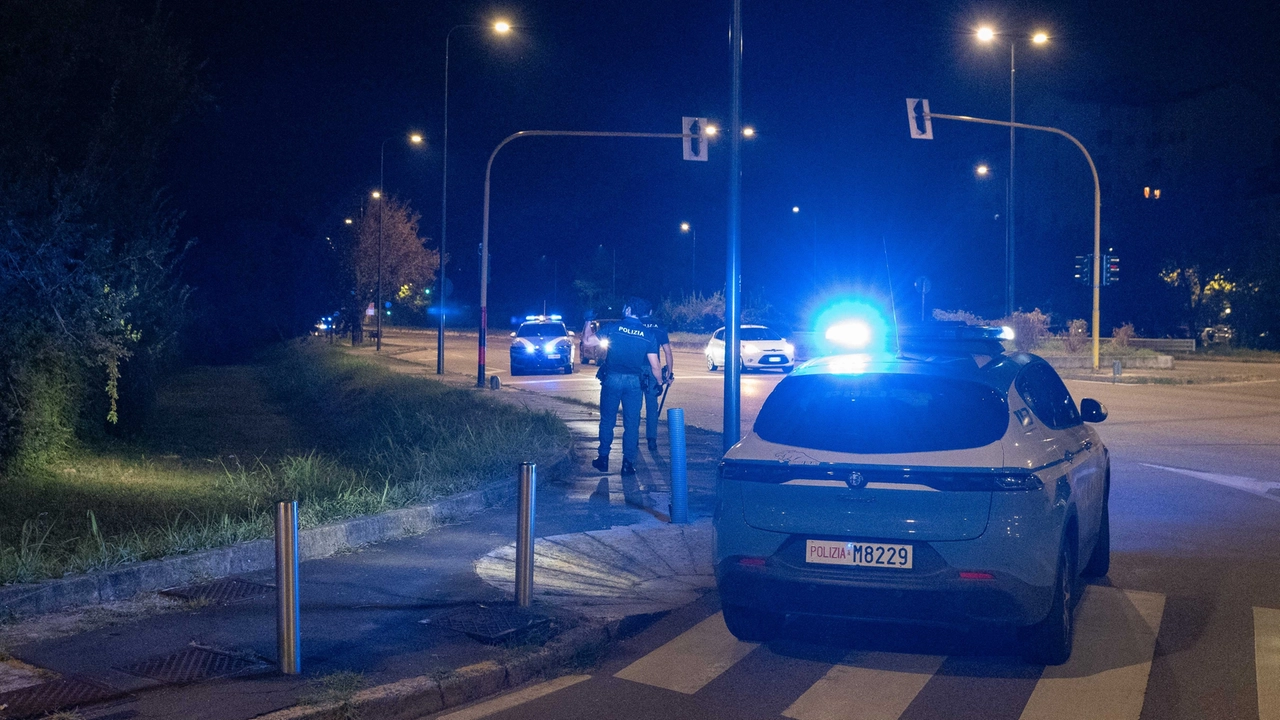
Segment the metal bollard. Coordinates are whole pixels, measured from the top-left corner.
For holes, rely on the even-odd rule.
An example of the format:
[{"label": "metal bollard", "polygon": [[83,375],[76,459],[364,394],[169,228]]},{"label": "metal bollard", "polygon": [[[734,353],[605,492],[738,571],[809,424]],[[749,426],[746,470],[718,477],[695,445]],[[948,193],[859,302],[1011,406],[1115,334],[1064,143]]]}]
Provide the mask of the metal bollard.
[{"label": "metal bollard", "polygon": [[688,492],[685,431],[683,409],[672,408],[667,410],[668,418],[668,432],[670,447],[671,485],[672,493],[670,511],[671,523],[684,524],[688,522]]},{"label": "metal bollard", "polygon": [[518,520],[516,550],[516,570],[515,581],[517,607],[528,607],[531,602],[533,588],[535,500],[536,490],[536,463],[522,462],[519,469],[518,508]]},{"label": "metal bollard", "polygon": [[299,625],[300,603],[298,588],[298,522],[297,501],[283,501],[278,503],[275,521],[276,582],[278,602],[277,615],[278,662],[281,673],[288,675],[300,675],[300,642]]}]

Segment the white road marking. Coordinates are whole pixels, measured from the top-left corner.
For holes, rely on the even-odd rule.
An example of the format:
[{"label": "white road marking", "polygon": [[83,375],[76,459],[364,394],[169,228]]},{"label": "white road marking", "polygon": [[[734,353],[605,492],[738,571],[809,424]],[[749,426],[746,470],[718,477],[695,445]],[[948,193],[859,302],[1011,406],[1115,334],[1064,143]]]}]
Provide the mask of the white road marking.
[{"label": "white road marking", "polygon": [[1156,593],[1089,586],[1078,608],[1075,642],[1071,659],[1063,665],[1046,667],[1021,715],[1022,720],[1064,720],[1068,718],[1088,718],[1092,720],[1138,720],[1145,697],[1155,646],[1163,614],[1165,595]]},{"label": "white road marking", "polygon": [[1280,495],[1272,494],[1272,490],[1280,489],[1280,482],[1265,481],[1247,477],[1204,472],[1146,463],[1141,463],[1142,465],[1183,475],[1244,491],[1275,502],[1280,502]]},{"label": "white road marking", "polygon": [[716,613],[652,652],[639,659],[615,675],[619,678],[687,694],[693,694],[727,670],[756,648],[757,644],[740,642],[727,630],[722,613]]},{"label": "white road marking", "polygon": [[944,657],[890,653],[867,652],[851,654],[835,666],[781,714],[795,720],[894,720],[900,716],[942,664]]},{"label": "white road marking", "polygon": [[1258,607],[1254,607],[1255,653],[1256,681],[1259,711],[1259,720],[1280,720],[1280,610]]},{"label": "white road marking", "polygon": [[510,709],[560,690],[590,679],[590,675],[570,675],[528,687],[523,689],[449,714],[438,716],[435,720],[477,720]]}]

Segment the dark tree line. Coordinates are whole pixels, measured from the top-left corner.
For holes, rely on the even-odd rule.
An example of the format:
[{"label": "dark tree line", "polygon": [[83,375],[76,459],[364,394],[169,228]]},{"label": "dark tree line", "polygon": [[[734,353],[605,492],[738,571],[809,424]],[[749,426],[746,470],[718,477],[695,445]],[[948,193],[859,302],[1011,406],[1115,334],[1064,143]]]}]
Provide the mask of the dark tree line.
[{"label": "dark tree line", "polygon": [[132,19],[111,3],[98,0],[0,0],[0,462],[39,462],[69,448],[77,434],[132,428],[140,417],[156,373],[174,351],[187,291],[175,278],[184,247],[177,237],[178,212],[168,204],[157,179],[162,156],[178,123],[205,102],[195,71],[183,48],[167,36],[162,18]]}]

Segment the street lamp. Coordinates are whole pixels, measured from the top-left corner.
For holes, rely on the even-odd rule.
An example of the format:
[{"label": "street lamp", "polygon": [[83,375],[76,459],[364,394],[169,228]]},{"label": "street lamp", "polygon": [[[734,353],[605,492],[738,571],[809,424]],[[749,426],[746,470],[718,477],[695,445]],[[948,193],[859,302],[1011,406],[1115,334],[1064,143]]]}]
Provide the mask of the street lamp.
[{"label": "street lamp", "polygon": [[697,240],[696,228],[693,228],[689,222],[682,222],[680,225],[680,232],[691,235],[692,242],[691,251],[691,296],[696,294],[696,238]]},{"label": "street lamp", "polygon": [[[377,258],[377,283],[375,307],[376,331],[376,340],[375,351],[380,353],[382,336],[381,328],[383,311],[382,304],[382,259],[384,202],[379,202],[378,231]],[[381,200],[384,188],[385,168],[385,147],[387,142],[398,136],[389,136],[382,141],[380,148],[380,173],[378,189],[371,193],[371,197],[376,200]],[[417,145],[423,144],[423,137],[417,133],[413,133],[408,136],[410,143]]]},{"label": "street lamp", "polygon": [[983,177],[987,176],[989,173],[989,167],[985,164],[980,164],[975,167],[975,172],[978,176]]},{"label": "street lamp", "polygon": [[[1007,180],[1006,205],[1006,313],[1011,316],[1015,308],[1015,275],[1014,268],[1016,255],[1015,248],[1014,175],[1015,151],[1015,127],[1011,124],[1016,122],[1015,111],[1016,40],[1012,36],[1009,40],[1010,56],[1010,83],[1009,172]],[[999,34],[990,25],[977,28],[975,35],[977,40],[983,43],[992,43]],[[1045,45],[1050,38],[1045,31],[1037,31],[1029,37],[1033,45]]]},{"label": "street lamp", "polygon": [[[818,235],[817,231],[816,214],[810,218],[812,225],[812,280],[815,292],[818,284],[818,250],[817,245]],[[790,209],[793,215],[799,215],[800,211],[800,206],[794,206]]]},{"label": "street lamp", "polygon": [[510,33],[512,26],[506,20],[498,20],[490,26],[475,24],[463,24],[452,27],[446,34],[446,42],[444,76],[444,104],[443,117],[441,223],[438,277],[438,300],[439,304],[436,373],[441,376],[444,372],[444,341],[446,294],[445,290],[447,254],[447,214],[448,102],[449,97],[448,88],[449,75],[450,43],[453,32],[464,28],[473,29],[491,27],[496,34],[503,35]]}]

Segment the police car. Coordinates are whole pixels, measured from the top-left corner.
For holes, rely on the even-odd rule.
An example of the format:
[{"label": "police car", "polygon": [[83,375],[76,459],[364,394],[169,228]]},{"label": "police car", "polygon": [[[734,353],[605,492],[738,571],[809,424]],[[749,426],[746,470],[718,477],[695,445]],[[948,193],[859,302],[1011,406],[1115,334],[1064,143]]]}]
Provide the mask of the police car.
[{"label": "police car", "polygon": [[516,332],[511,333],[510,362],[512,376],[541,371],[553,371],[568,374],[574,372],[575,362],[574,333],[567,330],[560,315],[527,316]]},{"label": "police car", "polygon": [[[903,333],[896,347],[884,352],[842,354],[811,360],[779,383],[763,405],[750,434],[727,453],[721,465],[715,524],[716,575],[727,627],[744,642],[768,640],[786,621],[811,622],[824,616],[950,626],[1016,625],[1023,655],[1036,664],[1061,664],[1071,653],[1079,575],[1102,576],[1108,572],[1110,553],[1108,502],[1110,479],[1109,453],[1091,424],[1107,419],[1102,404],[1086,397],[1078,407],[1052,366],[1032,354],[1005,351],[998,339],[1006,330],[941,324]],[[826,337],[866,337],[866,332],[839,331]]]}]

